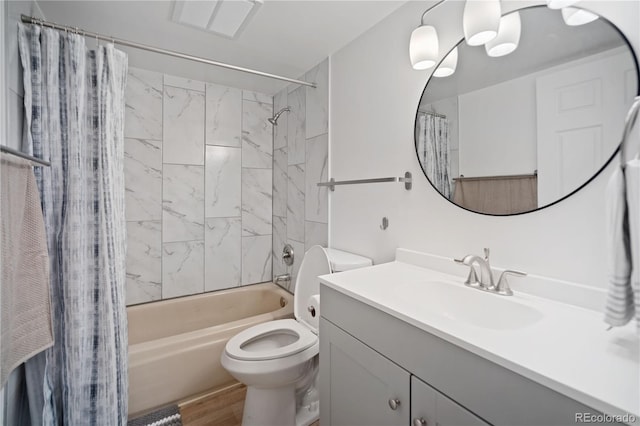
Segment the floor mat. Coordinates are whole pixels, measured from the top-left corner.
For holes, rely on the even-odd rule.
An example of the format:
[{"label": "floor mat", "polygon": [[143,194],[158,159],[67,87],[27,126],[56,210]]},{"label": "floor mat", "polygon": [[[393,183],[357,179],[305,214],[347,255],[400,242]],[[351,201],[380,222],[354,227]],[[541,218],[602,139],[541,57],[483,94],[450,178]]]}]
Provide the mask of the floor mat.
[{"label": "floor mat", "polygon": [[181,416],[177,404],[172,406],[166,407],[147,414],[128,421],[127,426],[182,426]]}]

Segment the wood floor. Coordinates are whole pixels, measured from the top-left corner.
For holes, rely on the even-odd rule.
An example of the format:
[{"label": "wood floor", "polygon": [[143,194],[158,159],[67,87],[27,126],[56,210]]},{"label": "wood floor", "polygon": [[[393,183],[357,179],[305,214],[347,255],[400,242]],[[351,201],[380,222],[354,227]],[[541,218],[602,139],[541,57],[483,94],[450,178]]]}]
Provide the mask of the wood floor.
[{"label": "wood floor", "polygon": [[[241,426],[245,395],[246,395],[246,386],[241,383],[234,383],[223,387],[183,401],[178,404],[182,419],[183,426]],[[320,426],[319,420],[309,426]]]},{"label": "wood floor", "polygon": [[241,426],[245,395],[246,395],[246,386],[240,383],[236,383],[182,402],[177,405],[179,405],[183,426],[207,426],[211,425],[220,426]]}]

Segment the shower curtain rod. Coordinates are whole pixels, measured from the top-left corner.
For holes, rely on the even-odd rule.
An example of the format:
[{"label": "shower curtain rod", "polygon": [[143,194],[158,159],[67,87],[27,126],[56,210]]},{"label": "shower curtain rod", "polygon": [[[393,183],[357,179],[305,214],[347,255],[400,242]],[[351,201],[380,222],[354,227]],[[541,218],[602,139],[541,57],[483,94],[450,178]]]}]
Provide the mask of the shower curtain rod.
[{"label": "shower curtain rod", "polygon": [[438,113],[419,109],[418,112],[420,113],[446,119],[447,117],[446,115],[440,114]]},{"label": "shower curtain rod", "polygon": [[144,50],[188,60],[256,75],[288,82],[315,88],[317,87],[316,83],[308,82],[256,70],[233,65],[175,51],[160,48],[100,34],[91,32],[77,27],[72,27],[46,21],[30,16],[22,14],[20,19],[24,23],[28,23],[54,29],[78,34],[87,37],[137,49]]}]

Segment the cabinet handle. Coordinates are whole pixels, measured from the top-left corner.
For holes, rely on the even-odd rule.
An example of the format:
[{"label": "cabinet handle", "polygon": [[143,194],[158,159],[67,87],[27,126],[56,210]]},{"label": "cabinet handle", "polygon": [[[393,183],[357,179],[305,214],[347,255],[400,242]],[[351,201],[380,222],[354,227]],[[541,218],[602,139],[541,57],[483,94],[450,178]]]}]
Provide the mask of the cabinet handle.
[{"label": "cabinet handle", "polygon": [[402,402],[398,399],[389,399],[388,403],[390,408],[395,411],[396,410],[397,410],[401,403]]},{"label": "cabinet handle", "polygon": [[427,426],[427,422],[424,418],[420,417],[422,418],[414,418],[413,422],[413,426]]}]

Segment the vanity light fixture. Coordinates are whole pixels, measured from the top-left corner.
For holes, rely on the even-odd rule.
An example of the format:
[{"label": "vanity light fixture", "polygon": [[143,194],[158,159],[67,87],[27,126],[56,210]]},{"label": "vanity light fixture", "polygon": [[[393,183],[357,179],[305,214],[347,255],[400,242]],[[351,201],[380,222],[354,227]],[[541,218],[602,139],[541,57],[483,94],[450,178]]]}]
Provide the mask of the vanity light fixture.
[{"label": "vanity light fixture", "polygon": [[421,25],[412,32],[409,47],[411,63],[415,70],[425,70],[434,66],[437,62],[439,51],[439,44],[437,32],[433,26],[427,25]]},{"label": "vanity light fixture", "polygon": [[494,39],[498,34],[501,17],[501,7],[500,0],[467,0],[465,4],[463,15],[463,26],[464,34],[467,44],[471,46],[480,46]]},{"label": "vanity light fixture", "polygon": [[458,49],[456,46],[445,58],[438,67],[433,73],[433,76],[438,77],[446,77],[452,75],[455,71],[457,66],[458,56]]},{"label": "vanity light fixture", "polygon": [[551,9],[561,9],[575,4],[580,0],[547,0],[547,6]]},{"label": "vanity light fixture", "polygon": [[485,44],[486,53],[491,57],[499,57],[507,55],[511,53],[517,49],[519,43],[521,32],[521,21],[519,12],[513,12],[501,18],[499,29],[497,37]]},{"label": "vanity light fixture", "polygon": [[427,13],[445,2],[447,0],[440,0],[424,11],[421,17],[420,26],[413,31],[411,35],[409,50],[412,67],[416,70],[425,70],[431,68],[437,63],[439,52],[439,43],[437,31],[433,26],[425,24],[425,16]]},{"label": "vanity light fixture", "polygon": [[566,24],[570,26],[577,26],[589,23],[597,20],[599,16],[586,10],[572,7],[566,7],[561,10],[563,19]]}]

